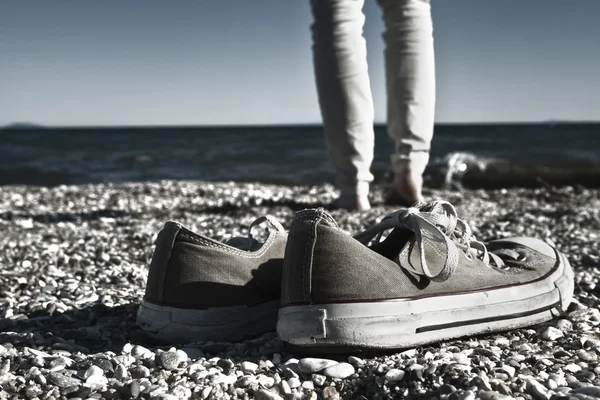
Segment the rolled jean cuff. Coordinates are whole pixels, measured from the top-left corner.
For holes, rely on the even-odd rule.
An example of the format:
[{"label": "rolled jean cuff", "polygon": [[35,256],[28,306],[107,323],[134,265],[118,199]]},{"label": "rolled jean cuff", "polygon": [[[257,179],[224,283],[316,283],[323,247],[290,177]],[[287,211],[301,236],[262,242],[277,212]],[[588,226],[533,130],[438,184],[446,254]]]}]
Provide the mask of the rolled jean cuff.
[{"label": "rolled jean cuff", "polygon": [[429,161],[430,155],[429,151],[419,151],[415,152],[412,152],[407,155],[393,155],[391,159],[392,164],[392,168],[395,173],[401,173],[409,171],[417,174],[422,175],[426,168]]}]

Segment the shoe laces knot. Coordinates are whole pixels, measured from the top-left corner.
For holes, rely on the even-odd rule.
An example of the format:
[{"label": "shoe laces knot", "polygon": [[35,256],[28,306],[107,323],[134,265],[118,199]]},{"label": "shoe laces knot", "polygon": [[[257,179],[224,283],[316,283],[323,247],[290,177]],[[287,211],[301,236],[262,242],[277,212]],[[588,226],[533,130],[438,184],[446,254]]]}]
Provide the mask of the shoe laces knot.
[{"label": "shoe laces knot", "polygon": [[[411,262],[401,266],[413,273],[424,276],[434,281],[445,281],[452,275],[458,266],[460,258],[459,249],[463,252],[467,259],[471,260],[475,257],[479,258],[484,264],[498,268],[504,268],[504,262],[496,255],[489,252],[484,244],[476,239],[467,223],[458,218],[456,210],[450,203],[443,201],[436,201],[429,203],[422,203],[414,207],[399,210],[384,217],[377,225],[354,237],[365,244],[373,240],[380,242],[384,231],[398,227],[411,230],[414,234],[415,247],[411,250],[416,252],[418,262]],[[428,264],[425,249],[426,245],[439,255],[445,254],[445,259],[441,269],[436,273],[432,272]]]}]

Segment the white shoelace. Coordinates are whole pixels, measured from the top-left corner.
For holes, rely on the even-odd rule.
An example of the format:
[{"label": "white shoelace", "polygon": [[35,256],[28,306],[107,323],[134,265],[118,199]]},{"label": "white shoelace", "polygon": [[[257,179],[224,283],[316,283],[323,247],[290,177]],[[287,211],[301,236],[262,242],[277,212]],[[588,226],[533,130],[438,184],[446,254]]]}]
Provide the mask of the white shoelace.
[{"label": "white shoelace", "polygon": [[251,223],[249,227],[248,234],[248,238],[251,242],[253,239],[253,230],[266,222],[268,225],[267,229],[270,228],[274,228],[278,232],[285,232],[285,228],[281,224],[276,218],[270,215],[265,215],[258,218]]},{"label": "white shoelace", "polygon": [[[402,266],[417,274],[425,276],[434,281],[445,281],[452,275],[458,266],[459,258],[459,249],[463,251],[467,258],[477,257],[487,265],[493,264],[498,268],[503,268],[505,265],[501,258],[494,254],[489,252],[484,244],[476,239],[467,223],[458,218],[456,210],[450,203],[443,201],[436,201],[414,207],[399,210],[386,216],[377,224],[353,237],[366,245],[375,239],[378,244],[385,231],[398,227],[412,230],[415,236],[416,250],[419,254],[420,262],[420,269],[413,266]],[[444,245],[446,256],[446,260],[439,273],[435,274],[430,270],[425,257],[425,241],[429,241],[434,245],[440,243]]]}]

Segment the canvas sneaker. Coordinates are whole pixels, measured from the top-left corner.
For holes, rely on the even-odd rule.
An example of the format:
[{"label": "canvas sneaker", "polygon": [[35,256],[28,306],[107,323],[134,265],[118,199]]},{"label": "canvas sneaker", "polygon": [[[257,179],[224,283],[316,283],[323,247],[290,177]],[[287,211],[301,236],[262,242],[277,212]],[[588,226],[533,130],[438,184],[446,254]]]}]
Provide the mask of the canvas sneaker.
[{"label": "canvas sneaker", "polygon": [[573,273],[566,257],[549,244],[535,238],[519,237],[496,240],[484,244],[476,240],[467,224],[457,217],[454,207],[450,203],[438,201],[400,210],[385,217],[380,223],[353,237],[339,229],[333,218],[321,209],[300,211],[296,215],[291,228],[285,257],[282,286],[282,305],[276,330],[283,342],[303,348],[327,352],[357,350],[405,348],[447,339],[527,326],[549,320],[565,311],[573,296]]},{"label": "canvas sneaker", "polygon": [[[281,224],[271,216],[264,216],[251,223],[248,237],[235,237],[224,243],[190,231],[177,222],[168,221],[158,236],[154,253],[150,266],[145,294],[137,315],[137,324],[151,336],[162,341],[174,343],[185,343],[205,341],[233,341],[275,330],[278,308],[280,304],[280,289],[283,259],[287,236]],[[260,226],[266,226],[267,236],[263,243],[254,239],[252,233]]]}]

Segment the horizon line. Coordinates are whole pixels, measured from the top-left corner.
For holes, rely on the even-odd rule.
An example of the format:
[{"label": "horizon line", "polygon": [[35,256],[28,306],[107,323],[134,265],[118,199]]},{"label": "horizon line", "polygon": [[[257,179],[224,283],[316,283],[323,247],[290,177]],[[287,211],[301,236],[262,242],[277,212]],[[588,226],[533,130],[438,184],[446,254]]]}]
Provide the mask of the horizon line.
[{"label": "horizon line", "polygon": [[[0,127],[0,130],[8,130],[13,129],[18,130],[51,128],[49,129],[111,129],[144,128],[242,128],[263,127],[267,128],[288,127],[323,127],[322,122],[284,123],[250,123],[228,124],[160,124],[153,125],[135,124],[77,125],[48,125],[33,123],[14,122]],[[502,121],[468,122],[435,122],[435,126],[456,125],[509,125],[572,124],[599,124],[600,120],[544,120],[540,121]],[[375,127],[387,126],[387,122],[374,122]]]}]

